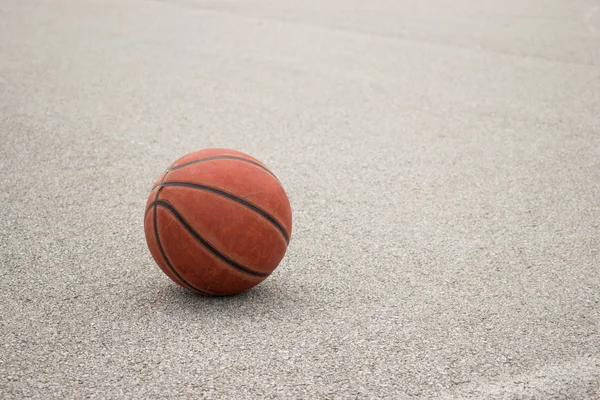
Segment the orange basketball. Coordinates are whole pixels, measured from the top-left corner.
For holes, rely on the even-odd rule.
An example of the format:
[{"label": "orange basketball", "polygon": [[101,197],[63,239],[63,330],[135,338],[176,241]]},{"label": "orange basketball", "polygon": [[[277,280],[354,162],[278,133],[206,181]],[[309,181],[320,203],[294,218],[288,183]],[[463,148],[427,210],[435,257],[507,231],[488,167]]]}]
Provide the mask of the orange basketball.
[{"label": "orange basketball", "polygon": [[264,280],[274,271],[284,257],[292,233],[292,213],[288,198],[280,182],[263,163],[244,153],[227,149],[206,149],[188,154],[171,164],[155,183],[147,200],[144,223],[146,241],[152,257],[164,273],[172,280],[183,287],[198,293],[215,296],[232,295],[250,289]]}]

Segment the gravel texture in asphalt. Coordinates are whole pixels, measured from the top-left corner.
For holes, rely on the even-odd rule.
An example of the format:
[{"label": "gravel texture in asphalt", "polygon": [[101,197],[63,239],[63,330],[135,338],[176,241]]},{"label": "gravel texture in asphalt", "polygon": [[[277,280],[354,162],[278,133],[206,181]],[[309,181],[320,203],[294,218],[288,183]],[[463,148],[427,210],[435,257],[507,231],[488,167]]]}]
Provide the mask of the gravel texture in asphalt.
[{"label": "gravel texture in asphalt", "polygon": [[[0,265],[0,396],[4,399],[162,398],[219,399],[599,399],[600,390],[600,2],[581,0],[430,1],[410,0],[295,0],[35,1],[3,0],[0,4]],[[294,233],[286,256],[274,274],[257,287],[234,298],[202,298],[174,285],[153,263],[142,232],[144,205],[153,181],[174,160],[190,151],[223,146],[248,153],[269,165],[285,187],[294,211]]]}]

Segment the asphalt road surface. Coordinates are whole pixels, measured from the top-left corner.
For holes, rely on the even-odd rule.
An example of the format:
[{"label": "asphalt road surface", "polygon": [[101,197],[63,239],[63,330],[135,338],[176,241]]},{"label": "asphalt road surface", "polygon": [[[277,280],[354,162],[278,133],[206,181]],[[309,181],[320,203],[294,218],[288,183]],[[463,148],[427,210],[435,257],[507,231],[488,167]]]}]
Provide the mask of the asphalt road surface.
[{"label": "asphalt road surface", "polygon": [[[324,0],[70,0],[34,1],[0,1],[0,262],[0,398],[5,399],[162,399],[600,399],[600,2],[589,0]],[[294,233],[286,256],[274,274],[256,288],[233,298],[201,298],[175,285],[155,265],[146,246],[143,230],[144,204],[154,181],[171,161],[189,152],[208,147],[227,147],[248,153],[268,164],[284,185],[294,212]]]}]

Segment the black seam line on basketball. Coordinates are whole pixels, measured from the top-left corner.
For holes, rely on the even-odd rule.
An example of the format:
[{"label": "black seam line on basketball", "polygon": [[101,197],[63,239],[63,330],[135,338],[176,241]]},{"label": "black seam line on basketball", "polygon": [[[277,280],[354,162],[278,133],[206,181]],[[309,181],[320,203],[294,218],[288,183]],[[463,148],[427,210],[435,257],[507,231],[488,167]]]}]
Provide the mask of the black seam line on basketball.
[{"label": "black seam line on basketball", "polygon": [[[160,237],[157,229],[156,228],[156,216],[155,219],[155,224],[154,228],[156,241],[162,256],[167,264],[168,267],[175,276],[185,285],[191,290],[204,295],[211,295],[211,294],[203,291],[195,287],[182,277],[174,267],[167,256],[160,240]],[[158,207],[154,206],[155,213],[155,217],[157,208]]]},{"label": "black seam line on basketball", "polygon": [[[154,203],[151,207],[153,206],[154,210],[153,219],[155,235],[155,239],[162,255],[168,267],[175,276],[190,289],[204,295],[210,295],[210,293],[207,293],[197,288],[182,277],[174,267],[170,261],[161,243],[158,228],[157,207],[156,205],[159,201],[160,190],[157,190]],[[165,180],[168,174],[168,170],[164,175],[161,184]]]},{"label": "black seam line on basketball", "polygon": [[[209,161],[214,160],[224,159],[235,160],[245,162],[256,166],[262,169],[268,173],[272,176],[279,182],[280,182],[274,173],[264,166],[259,163],[247,159],[242,157],[232,156],[213,156],[188,162],[184,164],[174,167],[169,167],[166,171],[167,174],[172,171],[176,170],[195,164]],[[159,187],[159,183],[158,185],[153,186],[151,190],[152,191]],[[176,160],[172,165],[176,164],[180,160]]]},{"label": "black seam line on basketball", "polygon": [[186,182],[174,181],[176,182],[164,182],[159,184],[159,187],[166,187],[170,186],[175,187],[188,187],[190,188],[208,191],[230,199],[246,207],[259,214],[269,221],[283,236],[286,244],[289,244],[289,236],[281,224],[272,216],[263,210],[248,201],[216,188],[204,185]]},{"label": "black seam line on basketball", "polygon": [[[171,263],[166,254],[162,246],[160,239],[158,235],[158,231],[156,228],[156,219],[155,221],[155,236],[159,249],[169,268],[173,273],[176,276],[191,290],[207,296],[218,296],[211,293],[205,292],[193,286],[188,282],[180,276]],[[147,209],[145,215],[145,219],[151,210],[156,210],[156,206],[157,202],[151,203]]]},{"label": "black seam line on basketball", "polygon": [[278,180],[274,173],[264,166],[257,162],[238,156],[223,155],[221,156],[216,156],[208,157],[188,162],[168,169],[169,172],[176,170],[181,169],[190,165],[196,164],[209,161],[216,160],[226,159],[227,160],[235,160],[245,162],[256,166],[262,169],[271,175],[277,180]]},{"label": "black seam line on basketball", "polygon": [[238,263],[232,260],[220,252],[209,243],[196,232],[179,213],[173,206],[166,202],[158,199],[155,206],[161,206],[169,210],[179,221],[188,232],[202,245],[212,253],[230,266],[240,271],[250,275],[261,277],[266,277],[270,275],[270,273],[264,273],[258,272],[241,265]]}]

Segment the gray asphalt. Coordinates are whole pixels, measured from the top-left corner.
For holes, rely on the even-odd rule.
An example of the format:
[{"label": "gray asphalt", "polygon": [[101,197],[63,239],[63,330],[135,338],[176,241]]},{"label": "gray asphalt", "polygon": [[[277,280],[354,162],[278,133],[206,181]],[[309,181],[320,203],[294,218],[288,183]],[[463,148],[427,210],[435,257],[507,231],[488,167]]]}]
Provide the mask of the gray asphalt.
[{"label": "gray asphalt", "polygon": [[[223,399],[599,399],[600,390],[600,2],[584,0],[431,0],[321,1],[229,0],[31,1],[0,1],[0,260],[0,398],[5,399],[156,399],[160,398]],[[243,295],[220,299],[200,298],[176,286],[156,267],[147,249],[143,232],[143,208],[152,183],[169,163],[186,153],[208,147],[227,147],[254,155],[275,172],[288,192],[294,213],[294,234],[284,261],[269,279]]]}]

